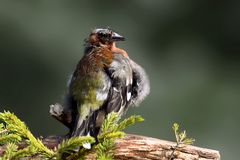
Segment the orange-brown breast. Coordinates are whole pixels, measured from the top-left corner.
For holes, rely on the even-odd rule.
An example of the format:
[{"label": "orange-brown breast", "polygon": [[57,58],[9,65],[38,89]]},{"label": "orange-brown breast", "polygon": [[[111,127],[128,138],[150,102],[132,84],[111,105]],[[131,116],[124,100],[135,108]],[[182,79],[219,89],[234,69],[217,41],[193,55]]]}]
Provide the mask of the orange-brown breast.
[{"label": "orange-brown breast", "polygon": [[76,69],[77,73],[73,73],[77,76],[78,74],[78,76],[95,73],[99,70],[101,70],[108,66],[112,63],[113,55],[112,51],[105,47],[101,47],[93,50],[92,52],[85,55],[82,58],[78,64]]}]

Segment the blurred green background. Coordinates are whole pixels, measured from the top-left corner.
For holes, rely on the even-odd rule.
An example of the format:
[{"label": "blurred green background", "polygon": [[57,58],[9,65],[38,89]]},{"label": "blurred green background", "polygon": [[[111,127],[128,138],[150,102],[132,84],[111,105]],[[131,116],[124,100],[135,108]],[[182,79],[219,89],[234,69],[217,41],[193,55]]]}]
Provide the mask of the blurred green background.
[{"label": "blurred green background", "polygon": [[119,46],[125,49],[133,59],[144,67],[149,75],[151,83],[151,93],[140,107],[130,109],[127,115],[140,114],[147,120],[143,123],[132,127],[126,132],[140,134],[168,140],[174,140],[171,127],[174,122],[178,122],[182,128],[187,129],[188,135],[196,139],[195,145],[220,150],[223,159],[239,159],[239,153],[240,91],[240,39],[240,1],[209,1],[205,0],[199,1],[157,0],[87,1],[78,1],[50,0],[32,1],[28,0],[20,1],[1,0],[0,5],[0,111],[10,110],[26,122],[30,129],[37,135],[65,134],[67,129],[51,117],[48,112],[50,103],[61,102],[65,91],[67,80],[83,53],[83,39],[87,36],[92,28],[109,26],[126,37],[127,41],[120,43]]}]

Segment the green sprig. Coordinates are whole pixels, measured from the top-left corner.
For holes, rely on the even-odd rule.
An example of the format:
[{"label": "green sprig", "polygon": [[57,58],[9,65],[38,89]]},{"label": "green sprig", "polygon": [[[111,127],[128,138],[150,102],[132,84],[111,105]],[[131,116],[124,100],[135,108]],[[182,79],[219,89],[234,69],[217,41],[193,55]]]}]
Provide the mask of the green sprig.
[{"label": "green sprig", "polygon": [[120,117],[117,112],[113,112],[109,114],[108,114],[102,125],[100,132],[98,136],[98,143],[95,148],[97,153],[97,160],[111,160],[113,159],[113,155],[112,150],[114,144],[114,140],[117,138],[121,138],[125,136],[125,133],[121,130],[125,129],[125,128],[135,124],[135,123],[144,121],[144,120],[141,116],[135,115],[129,117],[119,123]]},{"label": "green sprig", "polygon": [[56,155],[57,159],[61,159],[61,158],[63,154],[63,153],[67,153],[69,154],[74,152],[79,149],[79,146],[83,146],[84,143],[91,143],[91,144],[95,142],[95,139],[93,137],[89,136],[84,136],[80,137],[73,137],[69,139],[65,140],[64,140],[59,144],[57,148]]},{"label": "green sprig", "polygon": [[7,111],[2,112],[4,113],[0,113],[0,120],[2,120],[5,124],[5,126],[9,134],[7,136],[3,136],[0,138],[7,139],[9,138],[7,137],[13,134],[14,134],[18,141],[17,142],[21,141],[22,138],[26,139],[26,141],[28,144],[28,145],[32,146],[40,153],[45,157],[53,157],[54,155],[54,151],[49,149],[45,146],[43,145],[42,141],[34,137],[33,135],[25,124],[24,122],[23,122],[19,119],[14,114]]},{"label": "green sprig", "polygon": [[[117,113],[113,112],[108,115],[104,121],[101,128],[100,132],[98,136],[98,144],[94,145],[90,151],[82,147],[84,143],[88,143],[92,144],[95,143],[95,139],[89,136],[77,137],[73,137],[69,139],[64,140],[53,150],[49,149],[44,145],[40,139],[35,138],[24,122],[17,118],[14,114],[7,111],[3,111],[5,112],[0,113],[0,145],[6,145],[6,149],[3,156],[0,159],[1,160],[11,160],[38,155],[43,159],[62,159],[63,153],[69,154],[67,159],[84,159],[84,155],[92,150],[96,151],[98,160],[113,160],[113,153],[112,149],[114,145],[114,140],[117,138],[121,138],[125,136],[125,134],[122,130],[138,122],[143,122],[143,117],[134,115],[128,118],[119,123],[120,117]],[[19,150],[18,145],[23,139],[27,143],[27,147]],[[77,152],[75,151],[80,150]]]},{"label": "green sprig", "polygon": [[12,143],[8,143],[6,146],[6,148],[4,156],[3,155],[2,160],[8,160],[12,159],[14,155],[17,151],[18,147],[16,144]]},{"label": "green sprig", "polygon": [[181,132],[179,132],[179,124],[175,123],[174,123],[172,127],[172,129],[173,129],[176,140],[176,143],[179,145],[184,144],[189,145],[194,143],[195,139],[191,138],[188,138],[187,135],[186,130],[185,130]]},{"label": "green sprig", "polygon": [[181,132],[179,132],[179,124],[175,123],[174,123],[172,127],[172,129],[173,129],[177,145],[176,143],[176,146],[173,147],[173,150],[170,156],[170,159],[173,159],[174,154],[176,150],[181,146],[179,145],[189,145],[194,143],[195,139],[191,138],[188,138],[186,132],[186,130],[185,130]]}]

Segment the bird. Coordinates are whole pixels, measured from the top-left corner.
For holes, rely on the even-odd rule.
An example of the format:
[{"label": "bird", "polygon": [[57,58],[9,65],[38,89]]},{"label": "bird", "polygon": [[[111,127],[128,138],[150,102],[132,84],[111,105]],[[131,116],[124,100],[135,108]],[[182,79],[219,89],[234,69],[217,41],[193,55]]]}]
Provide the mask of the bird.
[{"label": "bird", "polygon": [[70,128],[70,137],[83,136],[89,135],[96,138],[99,133],[102,124],[107,115],[112,112],[116,112],[120,116],[125,114],[130,106],[138,106],[143,101],[150,91],[149,79],[144,69],[130,58],[126,51],[117,47],[115,43],[126,40],[123,36],[109,28],[94,28],[85,40],[85,47],[83,56],[82,56],[68,82],[68,90],[65,98],[66,104],[64,110],[71,110],[73,119]]}]

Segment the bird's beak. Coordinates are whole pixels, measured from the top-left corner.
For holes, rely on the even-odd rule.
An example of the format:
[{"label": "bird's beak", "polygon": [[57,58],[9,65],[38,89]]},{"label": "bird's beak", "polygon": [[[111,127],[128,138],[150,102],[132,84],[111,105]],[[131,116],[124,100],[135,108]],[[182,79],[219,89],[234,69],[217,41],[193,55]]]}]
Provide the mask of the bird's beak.
[{"label": "bird's beak", "polygon": [[126,39],[124,37],[115,32],[113,32],[112,35],[112,40],[115,41],[124,41]]}]

